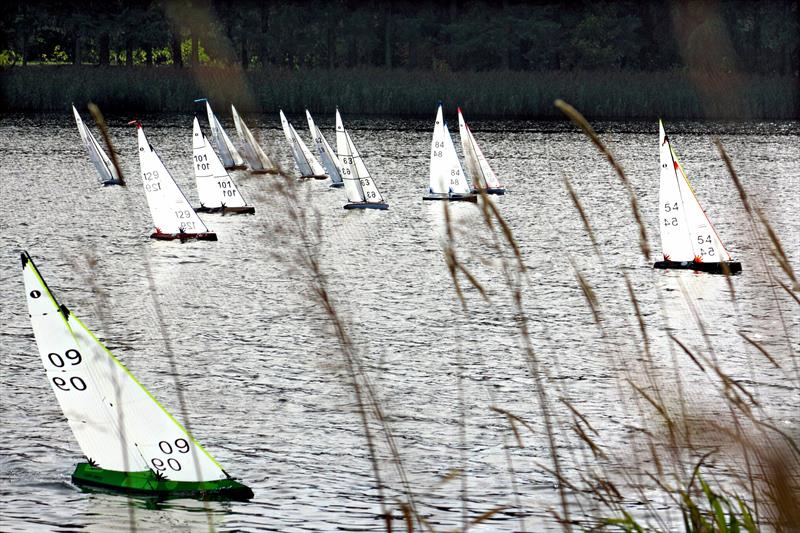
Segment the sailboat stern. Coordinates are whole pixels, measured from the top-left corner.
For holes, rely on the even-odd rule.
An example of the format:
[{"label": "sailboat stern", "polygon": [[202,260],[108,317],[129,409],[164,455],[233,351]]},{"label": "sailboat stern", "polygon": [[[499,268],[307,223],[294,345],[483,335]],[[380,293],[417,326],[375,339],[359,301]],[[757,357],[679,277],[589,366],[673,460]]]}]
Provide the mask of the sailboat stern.
[{"label": "sailboat stern", "polygon": [[179,232],[181,233],[164,233],[158,231],[151,233],[150,238],[158,240],[179,240],[182,242],[189,240],[194,240],[217,241],[217,234],[213,232],[187,233]]},{"label": "sailboat stern", "polygon": [[502,187],[496,188],[489,187],[487,188],[480,188],[482,189],[472,188],[472,192],[476,194],[480,194],[481,192],[485,192],[486,194],[493,195],[505,195],[506,189]]},{"label": "sailboat stern", "polygon": [[437,200],[448,201],[463,201],[476,203],[477,201],[478,194],[472,193],[439,193],[429,192],[422,197],[423,201],[433,201]]},{"label": "sailboat stern", "polygon": [[136,472],[125,472],[108,470],[86,463],[79,463],[72,475],[72,482],[79,487],[86,489],[99,489],[104,491],[119,492],[161,499],[180,498],[194,498],[204,500],[213,500],[217,499],[242,501],[252,499],[254,495],[251,489],[245,485],[231,478],[206,481],[173,481],[163,477],[159,477],[151,470]]},{"label": "sailboat stern", "polygon": [[255,215],[255,208],[252,206],[240,206],[230,207],[226,206],[214,207],[208,207],[201,205],[200,207],[194,208],[197,213],[220,213],[223,215],[248,214]]},{"label": "sailboat stern", "polygon": [[380,202],[352,202],[344,205],[343,208],[347,210],[362,209],[368,209],[387,210],[389,206],[388,203]]},{"label": "sailboat stern", "polygon": [[722,262],[708,262],[686,261],[677,261],[665,260],[655,262],[652,268],[661,269],[685,269],[714,274],[728,274],[732,275],[742,272],[742,267],[741,263],[736,261]]}]

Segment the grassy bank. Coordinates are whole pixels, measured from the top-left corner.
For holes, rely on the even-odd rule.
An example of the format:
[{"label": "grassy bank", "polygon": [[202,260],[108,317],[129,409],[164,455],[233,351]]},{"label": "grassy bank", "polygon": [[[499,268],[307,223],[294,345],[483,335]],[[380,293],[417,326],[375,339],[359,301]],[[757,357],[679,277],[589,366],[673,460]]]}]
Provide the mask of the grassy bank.
[{"label": "grassy bank", "polygon": [[204,95],[220,107],[232,102],[243,111],[273,111],[279,108],[297,113],[307,108],[318,111],[330,111],[336,106],[358,114],[429,115],[436,101],[442,100],[449,106],[460,105],[468,109],[471,115],[542,118],[559,116],[552,104],[557,97],[569,100],[593,118],[651,118],[655,116],[669,116],[675,118],[797,118],[800,114],[800,92],[796,78],[726,74],[700,75],[687,72],[442,72],[372,69],[344,70],[301,70],[271,69],[245,72],[239,69],[207,67],[197,69],[162,67],[30,66],[0,70],[0,106],[7,111],[64,110],[70,103],[83,104],[93,100],[105,111],[130,112],[186,111],[194,109],[193,99]]}]

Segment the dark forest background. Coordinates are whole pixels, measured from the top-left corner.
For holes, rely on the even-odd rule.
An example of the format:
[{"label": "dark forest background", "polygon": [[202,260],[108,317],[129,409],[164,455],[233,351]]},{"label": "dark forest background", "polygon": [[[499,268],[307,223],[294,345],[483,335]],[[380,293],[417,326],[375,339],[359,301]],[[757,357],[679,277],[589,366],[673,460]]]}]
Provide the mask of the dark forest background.
[{"label": "dark forest background", "polygon": [[[735,75],[769,84],[796,85],[800,60],[800,15],[797,1],[692,1],[524,2],[509,0],[494,2],[451,0],[434,2],[333,0],[329,1],[249,1],[155,0],[149,1],[91,0],[83,2],[25,1],[6,2],[0,25],[0,81],[22,88],[34,78],[6,71],[63,64],[157,69],[234,68],[241,72],[276,72],[363,71],[395,79],[398,71],[426,72],[452,76],[458,73],[571,73],[600,76],[601,85],[629,84],[633,73],[655,73],[677,75],[694,72],[719,77]],[[797,108],[796,89],[785,87],[788,102],[778,114],[794,113]],[[9,94],[11,106],[25,108],[25,90]],[[494,84],[503,84],[505,79],[494,75]]]}]

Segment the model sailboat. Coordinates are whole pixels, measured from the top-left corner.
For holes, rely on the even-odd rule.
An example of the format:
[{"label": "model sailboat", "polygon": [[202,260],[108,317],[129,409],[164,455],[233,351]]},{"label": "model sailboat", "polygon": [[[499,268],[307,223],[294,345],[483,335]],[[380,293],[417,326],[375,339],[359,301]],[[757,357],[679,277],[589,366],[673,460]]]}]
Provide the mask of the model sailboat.
[{"label": "model sailboat", "polygon": [[660,148],[660,177],[659,198],[660,226],[663,260],[655,263],[654,268],[673,268],[690,269],[713,273],[736,273],[742,270],[741,263],[733,261],[731,256],[724,246],[713,225],[701,206],[694,193],[663,128],[663,124],[659,120]]},{"label": "model sailboat", "polygon": [[459,129],[463,152],[467,171],[473,183],[472,184],[474,188],[480,191],[484,191],[488,194],[501,195],[505,194],[505,189],[500,183],[497,177],[476,141],[469,127],[464,120],[462,112],[459,106],[458,111]]},{"label": "model sailboat", "polygon": [[438,105],[431,148],[429,188],[427,194],[423,196],[423,200],[453,200],[477,202],[477,196],[473,193],[462,168],[448,128],[443,119],[442,104]]},{"label": "model sailboat", "polygon": [[338,108],[336,114],[336,133],[338,157],[340,164],[340,174],[343,179],[345,193],[347,197],[348,203],[344,205],[344,209],[378,209],[383,210],[388,209],[388,205],[377,188],[349,134],[345,129]]},{"label": "model sailboat", "polygon": [[125,185],[114,166],[95,138],[84,123],[75,107],[73,105],[72,108],[80,136],[88,151],[90,159],[98,172],[104,186],[119,185]]},{"label": "model sailboat", "polygon": [[335,188],[343,187],[344,185],[339,169],[340,163],[337,156],[315,123],[309,111],[306,109],[306,115],[309,128],[325,171],[331,179],[330,187]]},{"label": "model sailboat", "polygon": [[311,153],[307,146],[297,133],[293,126],[288,121],[282,110],[279,113],[284,134],[291,147],[295,162],[301,175],[300,179],[317,179],[321,180],[327,178],[325,171],[317,160]]},{"label": "model sailboat", "polygon": [[250,130],[241,118],[234,106],[231,105],[232,114],[237,132],[243,147],[243,155],[252,173],[277,173],[277,168],[258,143]]},{"label": "model sailboat", "polygon": [[48,381],[87,461],[78,464],[71,478],[76,485],[164,498],[187,497],[248,500],[253,497],[252,490],[229,476],[218,463],[133,376],[130,372],[67,307],[58,303],[27,253],[21,253],[25,289],[33,331]]},{"label": "model sailboat", "polygon": [[178,239],[182,241],[189,239],[217,241],[217,235],[209,230],[191,206],[183,193],[166,168],[158,155],[146,139],[140,122],[134,121],[137,127],[140,168],[145,195],[149,206],[155,227],[155,232],[151,234],[151,238],[163,240],[171,240]]},{"label": "model sailboat", "polygon": [[193,160],[194,172],[201,206],[195,211],[228,214],[255,214],[255,208],[247,205],[233,179],[228,173],[201,130],[198,120],[195,116],[193,123]]},{"label": "model sailboat", "polygon": [[230,170],[247,168],[244,161],[238,152],[216,116],[213,112],[207,99],[202,98],[194,101],[197,102],[204,102],[205,104],[212,140],[226,169]]}]

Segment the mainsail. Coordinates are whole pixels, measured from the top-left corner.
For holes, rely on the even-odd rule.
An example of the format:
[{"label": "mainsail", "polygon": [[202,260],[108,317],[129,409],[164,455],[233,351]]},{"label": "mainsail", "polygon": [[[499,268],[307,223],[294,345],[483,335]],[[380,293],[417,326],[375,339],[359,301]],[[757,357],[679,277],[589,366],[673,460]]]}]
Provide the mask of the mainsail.
[{"label": "mainsail", "polygon": [[205,233],[209,230],[194,210],[158,155],[146,139],[141,124],[137,123],[139,160],[143,186],[157,234],[184,234]]},{"label": "mainsail", "polygon": [[338,109],[336,109],[336,118],[337,149],[340,163],[340,173],[344,182],[345,192],[349,202],[354,203],[362,202],[367,203],[384,203],[383,197],[377,188],[349,134],[345,129]]},{"label": "mainsail", "polygon": [[57,301],[26,252],[21,255],[27,301],[35,338],[48,380],[82,451],[92,465],[107,470],[122,472],[151,471],[168,480],[190,482],[220,480],[228,477],[219,464],[157,401],[71,311]]},{"label": "mainsail", "polygon": [[308,125],[325,171],[331,179],[333,185],[341,186],[343,182],[339,169],[340,164],[337,156],[315,123],[309,111],[307,109],[306,114]]},{"label": "mainsail", "polygon": [[465,177],[448,128],[443,119],[443,113],[441,103],[437,110],[431,147],[429,193],[442,194],[456,193],[461,194],[469,194],[471,189]]},{"label": "mainsail", "polygon": [[76,108],[73,105],[72,108],[79,132],[80,136],[88,151],[90,159],[98,172],[103,182],[108,184],[112,184],[120,181],[119,174],[107,155],[102,149],[97,141],[82,120]]},{"label": "mainsail", "polygon": [[198,120],[195,116],[193,123],[193,164],[199,199],[202,207],[208,208],[233,207],[243,207],[247,205],[233,179],[228,173],[201,130]]},{"label": "mainsail", "polygon": [[232,114],[237,132],[244,148],[243,153],[251,170],[255,172],[276,172],[277,168],[261,147],[250,130],[241,118],[234,106],[231,105]]},{"label": "mainsail", "polygon": [[665,261],[681,262],[714,263],[731,261],[731,257],[721,241],[713,225],[698,201],[689,183],[688,179],[664,131],[663,123],[659,120],[660,156],[660,173],[659,204],[662,251]]},{"label": "mainsail", "polygon": [[500,189],[502,187],[495,173],[489,164],[464,119],[460,108],[458,108],[459,130],[466,167],[474,187],[493,189]]},{"label": "mainsail", "polygon": [[211,108],[209,102],[205,99],[201,99],[205,102],[208,120],[212,139],[216,147],[220,157],[225,167],[230,169],[237,168],[245,168],[244,161],[236,149]]},{"label": "mainsail", "polygon": [[297,167],[302,177],[319,177],[324,178],[325,172],[321,165],[316,160],[304,142],[299,136],[293,126],[288,121],[282,110],[279,111],[280,118],[284,134],[291,147]]}]

